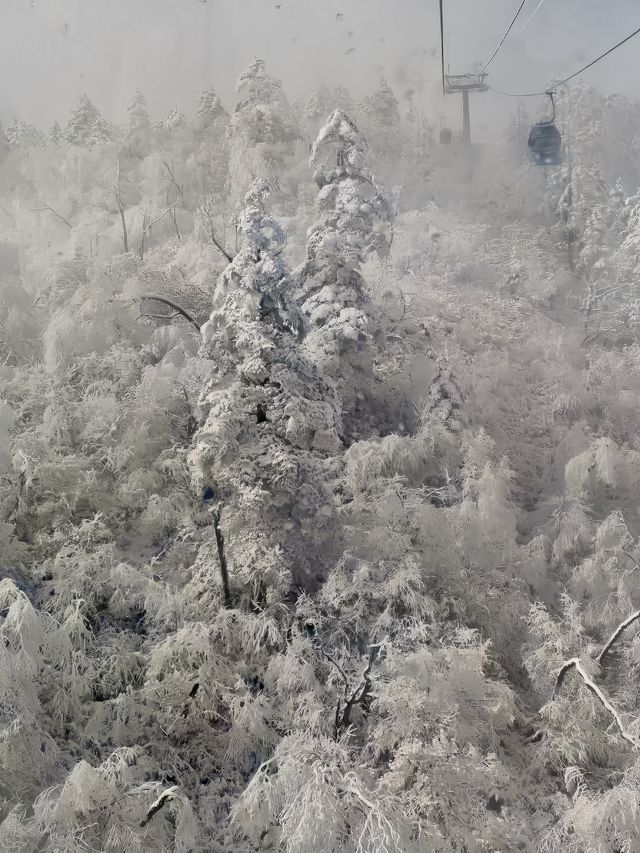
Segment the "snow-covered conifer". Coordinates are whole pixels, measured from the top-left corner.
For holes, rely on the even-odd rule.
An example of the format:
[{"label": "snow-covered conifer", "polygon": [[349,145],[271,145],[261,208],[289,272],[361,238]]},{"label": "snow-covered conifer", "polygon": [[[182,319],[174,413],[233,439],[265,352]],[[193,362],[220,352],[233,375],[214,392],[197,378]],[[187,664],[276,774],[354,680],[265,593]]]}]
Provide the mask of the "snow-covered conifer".
[{"label": "snow-covered conifer", "polygon": [[377,128],[397,128],[400,122],[400,111],[398,102],[394,94],[386,80],[382,78],[378,88],[371,96],[366,99],[363,106],[369,121]]},{"label": "snow-covered conifer", "polygon": [[228,114],[215,90],[211,87],[202,92],[198,100],[198,108],[197,112],[199,125],[201,129],[208,129],[220,118],[224,119],[228,118]]},{"label": "snow-covered conifer", "polygon": [[128,130],[130,134],[139,132],[144,133],[148,131],[150,127],[150,122],[146,99],[142,93],[138,89],[127,103]]},{"label": "snow-covered conifer", "polygon": [[218,369],[200,403],[206,421],[197,436],[197,445],[191,457],[197,487],[212,490],[212,500],[223,502],[222,524],[225,530],[232,585],[239,594],[272,607],[285,595],[294,573],[314,571],[313,536],[304,560],[294,559],[295,543],[323,502],[312,484],[313,455],[331,454],[340,448],[338,407],[316,366],[306,361],[299,352],[298,334],[300,319],[288,291],[287,269],[282,256],[286,238],[278,223],[266,213],[265,202],[271,188],[260,179],[253,184],[239,221],[243,242],[239,252],[220,278],[211,318],[202,329],[203,339]]},{"label": "snow-covered conifer", "polygon": [[267,180],[284,192],[284,174],[288,166],[292,166],[296,142],[300,137],[294,113],[282,88],[281,82],[267,73],[264,61],[258,59],[240,75],[237,84],[240,99],[231,118],[230,128],[231,148],[231,169],[237,195],[243,194],[253,178],[257,177]]},{"label": "snow-covered conifer", "polygon": [[42,136],[32,125],[25,121],[15,118],[7,125],[5,132],[5,138],[10,149],[25,148],[42,144]]},{"label": "snow-covered conifer", "polygon": [[368,343],[375,331],[370,321],[372,309],[360,269],[366,258],[372,254],[385,255],[389,250],[392,214],[391,202],[372,176],[367,163],[367,144],[355,124],[338,109],[330,117],[313,146],[312,161],[316,171],[314,177],[319,190],[318,203],[319,218],[307,234],[307,260],[296,273],[299,301],[308,320],[309,330],[304,342],[306,351],[335,380],[340,379],[345,400],[352,397],[360,380],[348,375],[351,370],[366,369]]},{"label": "snow-covered conifer", "polygon": [[107,142],[111,137],[108,125],[99,112],[86,95],[83,95],[78,104],[72,112],[71,117],[63,132],[64,139],[72,145],[91,145]]}]

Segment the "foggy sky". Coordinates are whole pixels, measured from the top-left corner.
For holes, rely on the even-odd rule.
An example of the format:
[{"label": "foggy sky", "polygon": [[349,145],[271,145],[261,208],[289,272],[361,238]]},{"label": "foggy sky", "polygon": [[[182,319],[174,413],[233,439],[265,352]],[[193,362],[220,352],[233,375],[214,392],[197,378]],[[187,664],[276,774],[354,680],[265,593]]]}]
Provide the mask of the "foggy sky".
[{"label": "foggy sky", "polygon": [[[305,98],[318,82],[347,85],[358,98],[368,93],[384,73],[399,97],[412,89],[434,117],[446,113],[449,124],[459,119],[458,98],[441,99],[438,0],[1,0],[0,73],[2,81],[0,119],[5,123],[16,114],[45,129],[56,119],[65,122],[71,107],[85,91],[109,119],[122,120],[127,99],[139,87],[146,95],[154,118],[175,106],[191,115],[199,91],[213,84],[229,108],[235,103],[234,84],[240,71],[257,56],[266,60],[270,72],[282,79],[290,99]],[[490,81],[495,87],[519,93],[544,88],[552,77],[569,74],[636,28],[640,19],[640,0],[547,0],[524,33],[519,31],[539,0],[530,0],[500,56],[492,64]],[[517,8],[518,0],[445,0],[447,59],[453,73],[470,71],[475,64],[486,62]],[[603,90],[640,96],[640,82],[635,70],[640,59],[640,36],[584,76]],[[472,109],[475,126],[486,132],[493,118],[511,113],[516,103],[490,93],[475,97]]]}]

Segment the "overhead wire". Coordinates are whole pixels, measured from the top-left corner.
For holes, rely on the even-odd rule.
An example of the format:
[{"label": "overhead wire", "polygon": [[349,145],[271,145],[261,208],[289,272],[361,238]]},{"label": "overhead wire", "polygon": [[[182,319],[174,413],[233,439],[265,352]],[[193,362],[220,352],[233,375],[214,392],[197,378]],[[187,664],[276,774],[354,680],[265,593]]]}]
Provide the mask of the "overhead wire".
[{"label": "overhead wire", "polygon": [[520,33],[524,32],[524,31],[534,18],[541,7],[546,0],[540,0],[540,1],[531,15],[527,20],[521,29]]},{"label": "overhead wire", "polygon": [[442,78],[442,82],[443,96],[445,93],[445,68],[444,45],[444,23],[443,4],[443,0],[439,0],[440,20],[441,49]]},{"label": "overhead wire", "polygon": [[[567,77],[553,84],[553,89],[560,87],[590,68],[622,46],[640,33],[640,27],[618,43],[578,70]],[[499,90],[493,87],[490,87],[492,91],[504,96],[521,98],[542,96],[549,93],[552,89],[548,89],[541,92],[525,93],[510,93]]]},{"label": "overhead wire", "polygon": [[517,19],[522,11],[527,1],[528,0],[522,0],[518,9],[515,15],[490,59],[483,67],[480,73],[483,73],[493,61],[499,52],[506,40]]}]

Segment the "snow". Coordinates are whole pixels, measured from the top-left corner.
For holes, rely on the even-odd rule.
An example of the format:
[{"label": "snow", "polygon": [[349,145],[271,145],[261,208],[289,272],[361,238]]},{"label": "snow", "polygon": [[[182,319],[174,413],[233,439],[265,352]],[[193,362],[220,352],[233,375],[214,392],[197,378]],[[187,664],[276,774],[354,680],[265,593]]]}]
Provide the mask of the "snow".
[{"label": "snow", "polygon": [[18,118],[8,126],[0,164],[0,206],[5,212],[0,289],[0,848],[11,850],[283,851],[293,853],[521,850],[633,850],[637,842],[638,636],[640,538],[640,336],[636,293],[640,107],[579,85],[558,97],[558,111],[573,128],[572,164],[547,174],[528,165],[520,147],[521,110],[509,132],[461,167],[465,151],[436,149],[430,122],[413,104],[406,118],[386,81],[359,107],[346,92],[320,89],[300,108],[258,59],[239,77],[239,104],[229,112],[210,86],[193,106],[152,124],[143,94],[135,92],[120,126],[109,127],[87,97],[46,141]]}]

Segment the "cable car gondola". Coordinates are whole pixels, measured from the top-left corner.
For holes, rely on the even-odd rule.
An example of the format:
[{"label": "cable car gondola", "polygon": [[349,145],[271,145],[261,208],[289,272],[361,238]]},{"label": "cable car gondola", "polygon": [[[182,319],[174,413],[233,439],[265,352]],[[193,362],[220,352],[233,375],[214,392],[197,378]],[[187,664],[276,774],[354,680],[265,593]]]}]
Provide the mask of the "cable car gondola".
[{"label": "cable car gondola", "polygon": [[439,138],[440,145],[451,145],[452,139],[452,131],[448,128],[442,127],[440,131]]},{"label": "cable car gondola", "polygon": [[556,113],[553,92],[547,92],[553,109],[552,119],[539,122],[533,125],[530,131],[528,142],[529,155],[533,164],[541,166],[555,165],[562,165],[562,140],[560,132],[555,123]]}]

